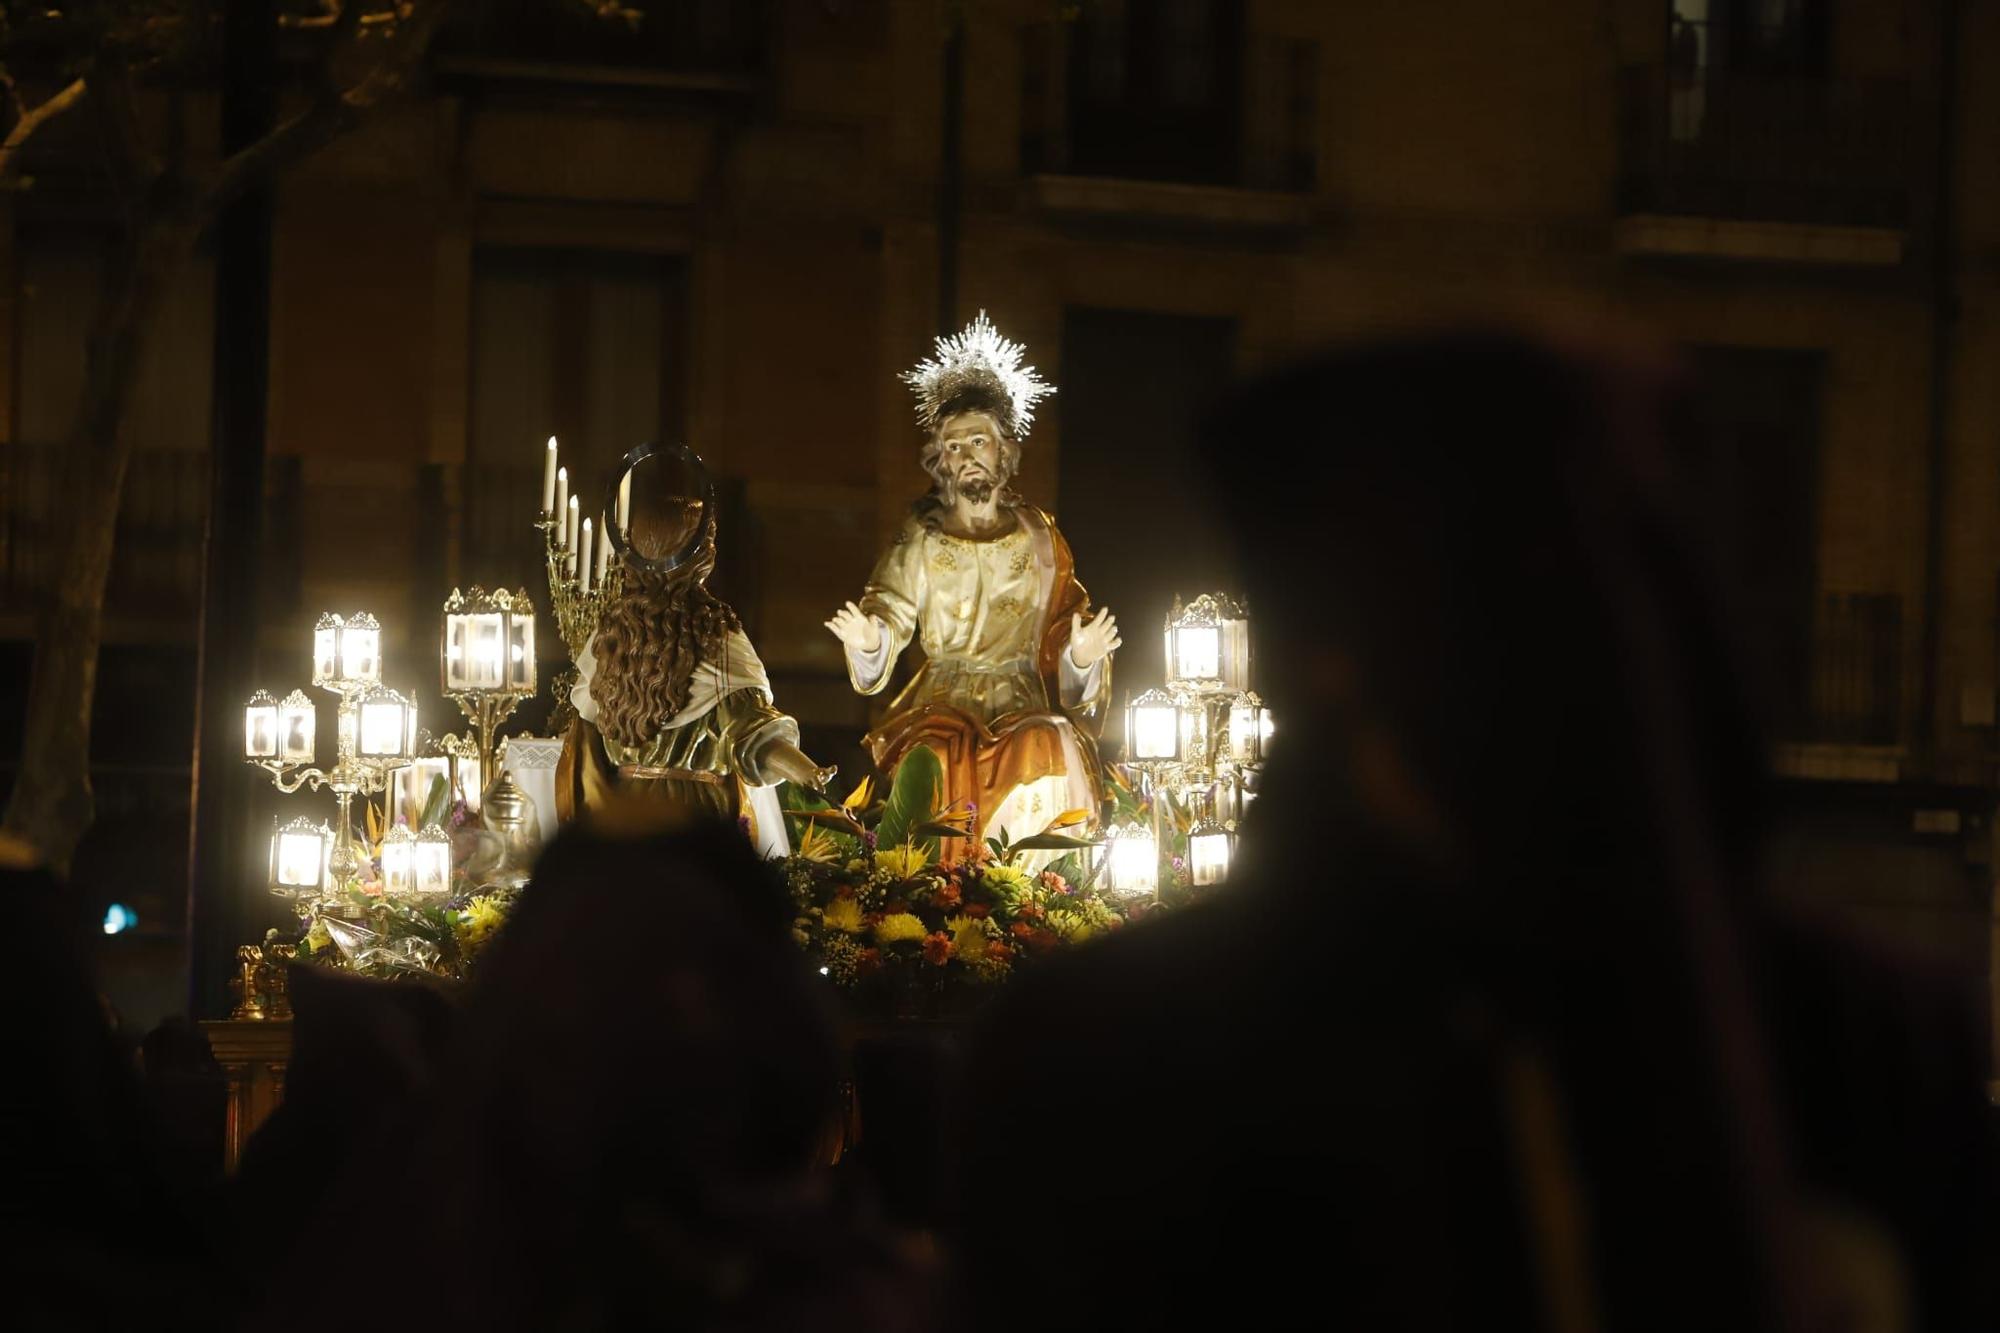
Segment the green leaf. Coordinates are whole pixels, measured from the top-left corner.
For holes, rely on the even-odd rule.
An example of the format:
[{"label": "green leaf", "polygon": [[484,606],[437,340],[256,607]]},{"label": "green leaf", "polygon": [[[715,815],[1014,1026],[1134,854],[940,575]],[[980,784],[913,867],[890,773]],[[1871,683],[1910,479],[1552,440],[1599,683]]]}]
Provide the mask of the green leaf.
[{"label": "green leaf", "polygon": [[1081,839],[1059,834],[1044,833],[1025,838],[1012,844],[1012,850],[1019,851],[1057,850],[1070,851],[1097,846],[1096,840]]},{"label": "green leaf", "polygon": [[[892,847],[911,841],[918,825],[929,822],[937,812],[943,784],[942,766],[935,752],[920,744],[908,751],[897,766],[880,819],[875,828],[877,846]],[[938,854],[937,838],[931,837],[920,843],[933,858]]]},{"label": "green leaf", "polygon": [[416,829],[418,831],[433,824],[443,825],[449,805],[449,787],[445,775],[435,775],[422,806]]},{"label": "green leaf", "polygon": [[953,837],[962,838],[970,838],[970,832],[964,828],[956,825],[935,821],[924,821],[911,830],[913,835],[935,838]]},{"label": "green leaf", "polygon": [[819,793],[785,780],[779,786],[779,803],[785,814],[788,836],[792,846],[797,847],[802,842],[807,826],[816,826],[831,835],[835,852],[842,860],[861,855],[860,829],[847,812],[835,806]]}]

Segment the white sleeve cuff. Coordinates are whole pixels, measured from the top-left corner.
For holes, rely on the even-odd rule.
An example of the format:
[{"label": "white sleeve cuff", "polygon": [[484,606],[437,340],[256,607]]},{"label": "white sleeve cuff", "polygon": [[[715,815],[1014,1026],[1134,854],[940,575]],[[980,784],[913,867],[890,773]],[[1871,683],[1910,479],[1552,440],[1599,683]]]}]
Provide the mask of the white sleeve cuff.
[{"label": "white sleeve cuff", "polygon": [[878,647],[873,653],[865,653],[851,646],[846,646],[846,653],[854,683],[861,690],[869,690],[879,683],[889,667],[891,642],[888,627],[877,617],[871,617],[878,628]]},{"label": "white sleeve cuff", "polygon": [[1058,675],[1063,704],[1067,707],[1076,707],[1083,701],[1094,696],[1101,686],[1107,658],[1100,658],[1087,669],[1076,665],[1071,648],[1067,645],[1059,658]]}]

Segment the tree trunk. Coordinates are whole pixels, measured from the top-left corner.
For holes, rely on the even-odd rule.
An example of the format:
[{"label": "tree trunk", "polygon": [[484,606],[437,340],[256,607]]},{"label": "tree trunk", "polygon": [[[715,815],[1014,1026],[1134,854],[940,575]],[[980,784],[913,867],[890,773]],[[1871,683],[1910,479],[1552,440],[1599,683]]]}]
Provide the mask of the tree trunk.
[{"label": "tree trunk", "polygon": [[31,843],[49,863],[65,869],[95,811],[89,775],[91,715],[103,623],[103,609],[123,485],[132,449],[125,423],[139,366],[164,294],[191,256],[199,227],[174,214],[140,213],[102,292],[88,342],[85,382],[66,450],[65,499],[56,509],[71,522],[59,539],[57,560],[38,625],[20,768],[4,816],[4,829]]}]

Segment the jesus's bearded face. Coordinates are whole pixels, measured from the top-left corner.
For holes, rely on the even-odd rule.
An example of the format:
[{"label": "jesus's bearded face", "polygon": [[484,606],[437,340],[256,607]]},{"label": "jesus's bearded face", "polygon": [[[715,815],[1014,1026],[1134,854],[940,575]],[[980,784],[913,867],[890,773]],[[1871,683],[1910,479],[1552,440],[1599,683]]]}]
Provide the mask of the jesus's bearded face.
[{"label": "jesus's bearded face", "polygon": [[1018,447],[1005,437],[993,415],[984,411],[965,411],[940,421],[923,462],[947,501],[960,496],[977,503],[986,503],[1012,479],[1019,457]]}]

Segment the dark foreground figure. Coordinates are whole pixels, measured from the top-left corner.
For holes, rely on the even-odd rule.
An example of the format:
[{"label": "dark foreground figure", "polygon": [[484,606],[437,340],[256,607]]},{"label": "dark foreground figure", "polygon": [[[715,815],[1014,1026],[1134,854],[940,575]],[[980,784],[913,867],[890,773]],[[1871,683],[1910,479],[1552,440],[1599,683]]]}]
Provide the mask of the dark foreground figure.
[{"label": "dark foreground figure", "polygon": [[[1650,1329],[1989,1328],[1993,1240],[1976,1026],[1942,994],[1919,1021],[1887,972],[1834,939],[1775,920],[1753,894],[1763,765],[1749,679],[1703,539],[1692,447],[1663,374],[1581,358],[1512,337],[1469,335],[1374,346],[1310,365],[1255,388],[1218,417],[1207,438],[1219,502],[1230,504],[1280,735],[1229,892],[1210,904],[1086,950],[1007,996],[968,1055],[964,1180],[1002,1180],[1023,1136],[1046,1145],[1032,1178],[961,1200],[966,1319],[978,1328],[1251,1327]],[[1286,442],[1268,486],[1235,485],[1243,441]],[[1901,1323],[1839,1322],[1855,1312],[1885,1313]]]}]

